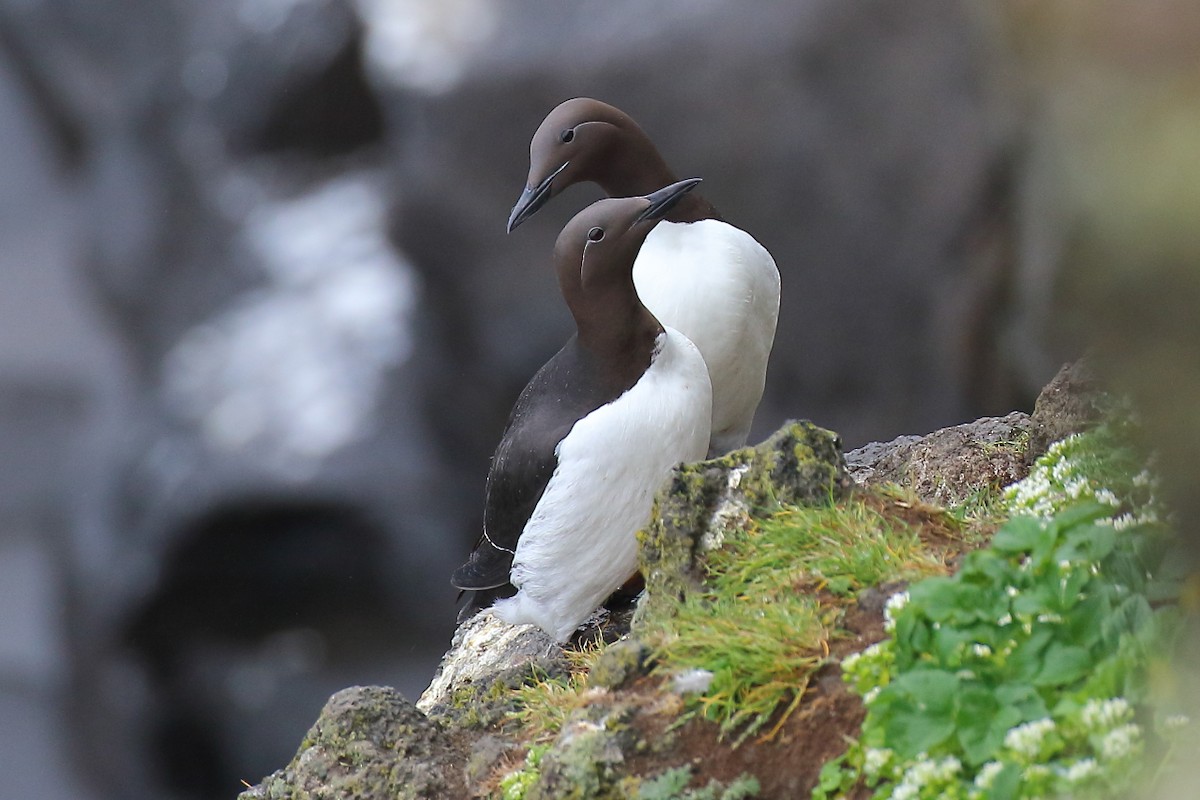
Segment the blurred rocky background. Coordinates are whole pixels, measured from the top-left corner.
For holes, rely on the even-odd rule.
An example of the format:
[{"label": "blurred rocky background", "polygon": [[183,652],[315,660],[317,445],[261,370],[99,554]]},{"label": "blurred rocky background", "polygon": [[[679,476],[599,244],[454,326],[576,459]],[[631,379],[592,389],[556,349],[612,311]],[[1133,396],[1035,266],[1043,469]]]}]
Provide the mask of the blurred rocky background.
[{"label": "blurred rocky background", "polygon": [[487,463],[517,391],[572,330],[548,266],[557,229],[598,191],[577,186],[509,237],[503,225],[525,179],[528,138],[547,110],[566,97],[588,93],[624,107],[648,130],[679,175],[699,175],[725,217],[749,230],[775,254],[784,283],[780,327],[755,441],[794,416],[840,431],[848,447],[1023,408],[1063,361],[1094,345],[1105,374],[1141,399],[1187,534],[1200,530],[1195,484],[1200,398],[1200,74],[1195,69],[1200,13],[1192,0],[1032,2],[764,0],[751,7],[727,0],[208,0],[0,0],[0,714],[0,797],[58,800],[225,798],[285,762],[330,693],[352,683],[387,683],[416,698],[449,640],[455,611],[447,576],[477,536]]}]

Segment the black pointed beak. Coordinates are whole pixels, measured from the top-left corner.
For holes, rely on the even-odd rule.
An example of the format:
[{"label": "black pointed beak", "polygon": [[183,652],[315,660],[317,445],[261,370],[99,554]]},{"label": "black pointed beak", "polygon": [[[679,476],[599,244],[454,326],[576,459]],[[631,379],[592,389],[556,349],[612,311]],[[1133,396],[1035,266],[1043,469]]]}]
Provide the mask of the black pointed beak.
[{"label": "black pointed beak", "polygon": [[661,219],[682,197],[703,180],[697,177],[684,180],[674,183],[645,196],[644,199],[650,202],[650,206],[639,215],[636,222]]},{"label": "black pointed beak", "polygon": [[507,232],[511,233],[518,225],[533,215],[550,199],[553,180],[566,168],[569,162],[566,162],[542,181],[535,187],[526,186],[511,212],[507,226]]}]

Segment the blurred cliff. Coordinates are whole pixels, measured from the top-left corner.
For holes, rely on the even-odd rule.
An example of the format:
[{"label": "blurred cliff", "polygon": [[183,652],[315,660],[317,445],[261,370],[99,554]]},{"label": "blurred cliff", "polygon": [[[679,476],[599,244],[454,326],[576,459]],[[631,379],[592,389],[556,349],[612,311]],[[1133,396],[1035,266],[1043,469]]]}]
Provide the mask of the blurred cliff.
[{"label": "blurred cliff", "polygon": [[679,174],[704,176],[711,200],[774,252],[784,283],[780,328],[756,433],[763,436],[789,417],[810,417],[855,445],[1025,407],[1063,360],[1094,341],[1110,354],[1111,371],[1145,396],[1172,465],[1197,443],[1195,358],[1197,82],[1189,50],[1200,24],[1185,1],[997,5],[991,13],[952,0],[763,2],[591,0],[215,0],[202,4],[153,0],[0,0],[0,484],[0,795],[34,798],[228,797],[284,760],[329,693],[351,683],[388,683],[416,697],[450,637],[455,599],[446,577],[476,537],[488,460],[518,389],[572,330],[547,266],[557,229],[597,192],[577,187],[509,237],[503,224],[525,178],[528,138],[548,109],[566,97],[587,93],[620,105],[642,123]]}]

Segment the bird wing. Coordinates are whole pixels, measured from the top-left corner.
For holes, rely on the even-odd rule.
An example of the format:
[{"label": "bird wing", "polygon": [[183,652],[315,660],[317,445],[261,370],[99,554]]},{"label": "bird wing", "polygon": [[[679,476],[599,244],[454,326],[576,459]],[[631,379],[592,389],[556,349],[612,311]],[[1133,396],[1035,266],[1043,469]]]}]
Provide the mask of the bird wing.
[{"label": "bird wing", "polygon": [[581,373],[578,349],[573,339],[537,372],[518,398],[492,462],[487,481],[483,532],[467,562],[452,574],[451,581],[454,586],[466,590],[493,589],[507,584],[518,540],[557,467],[557,446],[577,420],[591,410],[571,401],[571,386]]},{"label": "bird wing", "polygon": [[520,426],[519,405],[493,459],[487,482],[483,533],[466,563],[453,573],[451,581],[456,587],[466,590],[481,590],[507,585],[518,540],[543,493],[557,465],[555,450],[558,440],[546,441],[552,437],[532,435],[527,426]]}]

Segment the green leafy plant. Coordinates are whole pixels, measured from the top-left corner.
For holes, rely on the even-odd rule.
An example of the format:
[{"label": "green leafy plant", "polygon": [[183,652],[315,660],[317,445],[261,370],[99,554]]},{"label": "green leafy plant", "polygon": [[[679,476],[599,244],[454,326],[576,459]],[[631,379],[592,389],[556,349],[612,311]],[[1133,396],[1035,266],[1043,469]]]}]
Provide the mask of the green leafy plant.
[{"label": "green leafy plant", "polygon": [[751,775],[742,775],[725,785],[713,779],[706,786],[692,789],[686,788],[691,779],[693,770],[689,765],[669,769],[657,776],[640,782],[633,800],[744,800],[758,795],[760,788],[758,780]]},{"label": "green leafy plant", "polygon": [[550,746],[546,744],[531,746],[527,753],[522,767],[509,773],[502,778],[499,785],[500,793],[500,800],[523,800],[540,775],[540,762]]},{"label": "green leafy plant", "polygon": [[967,554],[955,576],[924,579],[888,602],[885,626],[893,636],[842,662],[844,679],[862,696],[869,710],[859,739],[839,761],[825,766],[814,797],[839,797],[861,781],[879,798],[1016,798],[1087,792],[1088,796],[1116,796],[1135,778],[1148,735],[1137,711],[1145,715],[1152,695],[1148,677],[1168,656],[1180,622],[1175,606],[1154,607],[1150,600],[1171,597],[1179,587],[1164,565],[1170,537],[1159,519],[1150,481],[1134,455],[1107,428],[1052,448],[1026,481],[1007,492],[1006,501],[1019,513],[998,530],[989,548]]}]

